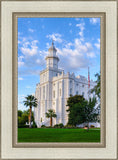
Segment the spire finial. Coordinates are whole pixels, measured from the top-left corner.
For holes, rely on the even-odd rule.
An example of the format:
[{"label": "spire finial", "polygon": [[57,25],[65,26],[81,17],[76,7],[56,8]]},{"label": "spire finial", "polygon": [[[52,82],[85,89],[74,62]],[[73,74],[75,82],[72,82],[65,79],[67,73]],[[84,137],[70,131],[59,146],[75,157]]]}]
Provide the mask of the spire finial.
[{"label": "spire finial", "polygon": [[52,46],[54,46],[54,39],[52,39]]}]

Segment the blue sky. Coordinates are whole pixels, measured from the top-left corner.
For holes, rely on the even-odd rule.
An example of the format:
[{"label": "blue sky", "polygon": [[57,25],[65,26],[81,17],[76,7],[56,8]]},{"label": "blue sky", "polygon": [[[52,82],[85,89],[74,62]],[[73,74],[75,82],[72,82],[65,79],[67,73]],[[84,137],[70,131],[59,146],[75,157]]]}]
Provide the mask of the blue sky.
[{"label": "blue sky", "polygon": [[57,49],[57,54],[60,59],[59,64],[59,68],[64,69],[65,73],[69,71],[70,72],[74,72],[76,76],[79,75],[84,75],[87,79],[88,73],[88,65],[90,69],[90,79],[96,80],[94,74],[100,71],[100,18],[18,18],[18,108],[22,110],[27,109],[23,105],[23,101],[25,96],[35,93],[35,88],[36,84],[40,82],[40,78],[39,75],[40,71],[46,67],[45,62],[45,57],[48,53],[48,49],[51,44],[53,38],[55,46]]}]

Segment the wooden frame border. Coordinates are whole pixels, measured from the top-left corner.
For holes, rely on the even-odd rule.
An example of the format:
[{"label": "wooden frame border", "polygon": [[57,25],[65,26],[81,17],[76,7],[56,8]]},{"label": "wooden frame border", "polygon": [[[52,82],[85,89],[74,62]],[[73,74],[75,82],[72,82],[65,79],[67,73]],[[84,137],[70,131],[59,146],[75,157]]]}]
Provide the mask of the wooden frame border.
[{"label": "wooden frame border", "polygon": [[[103,0],[107,2],[112,1],[118,2],[117,0]],[[117,77],[117,92],[118,90],[118,75]],[[0,88],[1,86],[1,79],[2,79],[0,74]],[[15,0],[5,0],[4,1],[17,1]],[[117,64],[117,75],[118,73],[118,62]],[[1,122],[0,124],[0,134],[1,132]],[[0,148],[0,158],[1,156],[1,146]],[[118,160],[118,154],[116,159],[112,159],[114,160]],[[117,147],[118,145],[118,136],[117,138]],[[107,81],[104,79],[103,82],[104,83]],[[0,102],[0,110],[1,108],[1,100]],[[1,111],[0,113],[0,121],[1,119]],[[117,134],[118,132],[118,124],[117,126]],[[1,143],[1,135],[0,137],[0,145]],[[51,0],[54,1],[61,1],[59,0]],[[94,1],[92,0],[84,0],[87,1]],[[24,0],[16,0],[18,1],[24,1]],[[118,107],[117,109],[117,116],[118,114]],[[117,118],[117,125],[118,123],[118,116]],[[13,141],[14,148],[15,147],[16,147],[14,143]],[[117,148],[117,155],[118,153],[118,146]],[[118,19],[117,21],[117,27],[118,25]],[[0,23],[0,29],[1,27],[1,21]],[[118,52],[118,46],[117,48],[117,54]],[[118,55],[117,57],[117,63],[118,61]],[[117,99],[117,105],[118,103],[118,97]],[[0,0],[0,2],[3,1],[4,0],[2,0]],[[41,1],[39,0],[34,0],[36,1]],[[1,7],[1,2],[0,4],[0,9]],[[0,57],[0,62],[1,60],[1,55]],[[106,133],[106,130],[104,130],[105,132],[103,133]],[[29,1],[34,1],[32,0],[28,0]],[[71,1],[69,0],[64,0],[67,1]],[[117,38],[118,36],[118,32],[117,33]],[[105,145],[101,146],[104,147],[105,147]],[[80,0],[76,0],[74,1],[78,1]],[[13,78],[17,78],[15,77],[13,76]],[[13,107],[13,111],[14,113],[14,109]],[[14,118],[13,116],[13,120],[14,122]],[[18,146],[18,147],[22,147],[22,146]],[[15,56],[13,59],[14,61]],[[105,33],[106,32],[102,33],[105,34]],[[26,146],[24,146],[24,147],[28,147]],[[45,1],[47,0],[42,0]],[[93,0],[96,1],[98,0]],[[14,39],[13,42],[14,44]],[[1,50],[1,45],[0,48]],[[105,67],[104,70],[105,72]],[[104,88],[105,90],[105,85]],[[0,94],[1,96],[1,91]],[[14,128],[13,131],[14,133]],[[105,138],[104,141],[105,143]],[[27,0],[25,0],[26,2]],[[118,27],[117,30],[118,31]],[[1,31],[0,33],[1,35]],[[0,73],[1,75],[1,71]],[[118,12],[118,9],[117,10]],[[13,71],[14,73],[14,70]],[[117,94],[118,96],[118,93]],[[105,113],[105,110],[104,111]],[[105,117],[104,118],[105,120]]]},{"label": "wooden frame border", "polygon": [[101,104],[101,133],[100,137],[101,141],[100,143],[53,143],[44,143],[46,142],[40,143],[18,143],[17,140],[17,109],[18,101],[17,94],[18,96],[17,90],[18,86],[17,85],[18,78],[17,69],[17,32],[18,34],[17,27],[17,18],[22,17],[28,18],[33,17],[74,17],[87,17],[85,18],[93,17],[93,13],[72,13],[68,12],[64,13],[56,13],[58,12],[52,13],[48,13],[44,12],[46,13],[13,13],[12,16],[13,28],[12,32],[13,36],[13,47],[12,45],[13,52],[12,50],[13,56],[12,54],[13,60],[13,67],[12,65],[13,71],[13,96],[12,94],[13,100],[13,112],[12,110],[13,116],[12,114],[13,120],[12,119],[13,127],[13,132],[12,130],[13,138],[13,147],[26,147],[30,148],[33,147],[40,148],[44,147],[48,148],[52,147],[56,148],[61,147],[71,148],[72,147],[78,148],[79,147],[87,148],[92,147],[100,148],[101,147],[105,147],[105,139],[106,135],[105,126],[105,120],[106,114],[105,116],[105,111],[106,105],[105,107],[106,101],[105,103],[106,99],[105,92],[106,91],[105,86],[105,69],[106,64],[105,60],[106,58],[105,37],[105,21],[106,21],[105,17],[105,13],[94,13],[94,17],[99,17],[101,20],[101,24],[100,28],[101,32],[100,34],[101,40],[101,80],[101,93],[102,97]]}]

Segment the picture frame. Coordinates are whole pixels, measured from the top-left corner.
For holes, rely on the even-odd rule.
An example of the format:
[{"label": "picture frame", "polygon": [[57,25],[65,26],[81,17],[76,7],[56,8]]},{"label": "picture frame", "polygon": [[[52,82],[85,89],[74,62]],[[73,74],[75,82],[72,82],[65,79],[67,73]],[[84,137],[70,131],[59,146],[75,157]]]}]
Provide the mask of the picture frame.
[{"label": "picture frame", "polygon": [[[54,1],[1,1],[1,55],[1,159],[21,159],[118,159],[117,156],[118,152],[117,147],[117,81],[117,19],[117,1]],[[85,143],[77,144],[65,143],[61,144],[55,143],[39,143],[21,143],[17,144],[17,77],[18,79],[17,72],[17,19],[19,16],[26,17],[40,17],[38,16],[45,17],[56,17],[60,16],[65,17],[69,16],[72,17],[89,17],[94,17],[101,17],[101,71],[101,104],[102,108],[101,115],[101,144],[93,144]]]}]

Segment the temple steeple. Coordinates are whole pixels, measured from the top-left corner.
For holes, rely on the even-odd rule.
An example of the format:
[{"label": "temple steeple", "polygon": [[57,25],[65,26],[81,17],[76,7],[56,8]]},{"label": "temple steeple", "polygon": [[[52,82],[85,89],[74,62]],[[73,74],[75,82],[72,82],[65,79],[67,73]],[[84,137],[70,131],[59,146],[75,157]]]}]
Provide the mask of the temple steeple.
[{"label": "temple steeple", "polygon": [[56,56],[56,53],[57,51],[54,45],[54,41],[52,39],[52,44],[48,50],[49,51],[49,55],[52,56]]},{"label": "temple steeple", "polygon": [[57,55],[56,54],[57,50],[54,45],[54,41],[52,39],[52,44],[48,50],[49,52],[48,56],[45,57],[47,58],[45,58],[47,62],[47,68],[51,67],[54,68],[58,68],[58,63],[59,59]]}]

